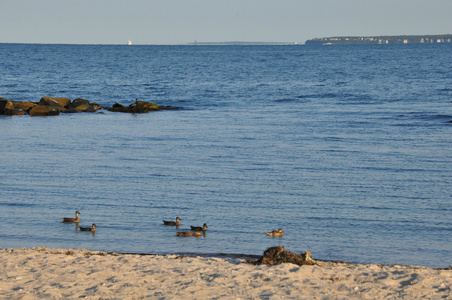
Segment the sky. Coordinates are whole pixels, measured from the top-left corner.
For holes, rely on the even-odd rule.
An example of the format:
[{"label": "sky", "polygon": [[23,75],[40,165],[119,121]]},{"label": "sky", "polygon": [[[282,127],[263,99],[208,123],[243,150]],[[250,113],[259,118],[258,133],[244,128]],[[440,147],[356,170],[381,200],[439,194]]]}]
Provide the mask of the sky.
[{"label": "sky", "polygon": [[308,39],[319,37],[346,36],[403,35],[447,34],[452,32],[452,0],[206,0],[0,0],[0,43],[53,43],[76,44],[125,44],[129,39],[135,44],[183,44],[192,43],[195,39],[200,42],[226,42],[237,41],[260,42],[304,42]]}]

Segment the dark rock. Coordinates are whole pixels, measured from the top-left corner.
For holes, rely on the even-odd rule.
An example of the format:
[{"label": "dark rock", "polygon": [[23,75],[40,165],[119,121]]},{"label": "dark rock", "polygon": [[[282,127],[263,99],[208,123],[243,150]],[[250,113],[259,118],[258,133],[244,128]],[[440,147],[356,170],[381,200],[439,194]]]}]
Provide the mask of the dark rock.
[{"label": "dark rock", "polygon": [[136,102],[128,106],[128,107],[118,103],[114,104],[113,107],[108,109],[110,111],[116,112],[135,113],[147,113],[151,111],[159,111],[162,109],[156,104],[144,101],[136,101]]},{"label": "dark rock", "polygon": [[39,102],[38,105],[45,106],[50,106],[56,108],[61,112],[65,111],[67,109],[64,107],[70,104],[70,99],[66,98],[56,98],[46,97],[42,97]]},{"label": "dark rock", "polygon": [[181,107],[171,106],[159,106],[161,110],[179,110],[183,109]]},{"label": "dark rock", "polygon": [[0,114],[9,114],[9,111],[12,109],[14,109],[14,107],[11,101],[7,100],[3,98],[1,98],[0,101]]},{"label": "dark rock", "polygon": [[69,111],[65,111],[69,113],[80,112],[94,112],[97,110],[96,109],[95,105],[90,103],[89,100],[78,98],[73,101],[73,102],[66,106],[66,107],[68,110]]},{"label": "dark rock", "polygon": [[26,101],[11,101],[15,109],[23,110],[24,111],[28,111],[33,107],[37,105],[37,104],[32,102]]},{"label": "dark rock", "polygon": [[109,111],[116,112],[129,112],[127,107],[121,104],[117,103],[116,103],[110,108],[108,108]]},{"label": "dark rock", "polygon": [[63,112],[68,114],[73,113],[77,113],[81,112],[79,111],[74,108],[68,108]]},{"label": "dark rock", "polygon": [[67,110],[66,113],[87,112],[94,112],[103,108],[99,105],[95,103],[90,103],[89,100],[78,98],[73,101],[73,102],[66,106]]},{"label": "dark rock", "polygon": [[60,113],[60,109],[56,107],[47,105],[36,105],[30,109],[29,114],[31,116],[44,116],[59,115]]},{"label": "dark rock", "polygon": [[96,103],[91,103],[91,104],[94,108],[96,111],[101,109],[104,108],[100,105]]},{"label": "dark rock", "polygon": [[49,97],[42,97],[40,101],[40,104],[51,105],[52,107],[53,103],[56,103],[60,105],[60,106],[65,107],[71,104],[71,100],[68,98]]},{"label": "dark rock", "polygon": [[80,105],[85,104],[90,105],[90,104],[89,100],[84,99],[80,98],[77,98],[73,100],[73,102],[68,105],[68,107],[73,106],[75,107]]},{"label": "dark rock", "polygon": [[7,114],[10,115],[26,115],[27,113],[27,112],[21,109],[9,109]]},{"label": "dark rock", "polygon": [[312,257],[310,251],[306,251],[301,254],[297,254],[289,251],[284,248],[286,247],[280,246],[272,247],[264,251],[263,256],[253,263],[261,266],[261,264],[268,265],[275,265],[285,263],[290,263],[295,264],[300,266],[303,265],[312,265],[316,264],[315,260]]},{"label": "dark rock", "polygon": [[96,110],[96,108],[92,105],[90,105],[86,107],[83,111],[84,112],[95,112]]},{"label": "dark rock", "polygon": [[16,106],[15,103],[20,103],[20,101],[10,101],[3,98],[0,98],[0,114],[9,115],[26,115],[26,111],[20,107],[29,107],[26,105],[22,106],[20,105]]},{"label": "dark rock", "polygon": [[139,113],[143,112],[144,113],[152,111],[159,111],[160,109],[161,108],[157,105],[153,103],[142,101],[136,101],[135,103],[130,105],[129,108],[134,111],[134,112]]},{"label": "dark rock", "polygon": [[112,108],[121,109],[127,109],[127,107],[121,104],[117,103],[115,103],[112,107]]}]

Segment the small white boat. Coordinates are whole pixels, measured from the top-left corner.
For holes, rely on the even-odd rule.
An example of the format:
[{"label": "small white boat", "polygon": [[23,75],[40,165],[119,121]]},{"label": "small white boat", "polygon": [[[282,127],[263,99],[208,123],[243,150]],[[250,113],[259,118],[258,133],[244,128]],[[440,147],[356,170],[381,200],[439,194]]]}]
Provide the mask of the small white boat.
[{"label": "small white boat", "polygon": [[128,40],[127,45],[132,45],[132,41],[130,40]]}]

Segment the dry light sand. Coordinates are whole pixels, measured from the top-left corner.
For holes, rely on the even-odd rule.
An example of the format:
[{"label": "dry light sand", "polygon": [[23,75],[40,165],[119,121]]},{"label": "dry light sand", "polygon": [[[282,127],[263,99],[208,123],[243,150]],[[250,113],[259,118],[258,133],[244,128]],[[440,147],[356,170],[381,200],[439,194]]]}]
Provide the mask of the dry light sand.
[{"label": "dry light sand", "polygon": [[129,299],[452,299],[452,270],[439,270],[417,267],[369,265],[358,265],[342,263],[325,263],[321,266],[299,266],[292,264],[284,264],[273,266],[257,266],[244,263],[241,259],[191,257],[115,254],[78,250],[39,248],[27,249],[0,249],[0,299]]}]

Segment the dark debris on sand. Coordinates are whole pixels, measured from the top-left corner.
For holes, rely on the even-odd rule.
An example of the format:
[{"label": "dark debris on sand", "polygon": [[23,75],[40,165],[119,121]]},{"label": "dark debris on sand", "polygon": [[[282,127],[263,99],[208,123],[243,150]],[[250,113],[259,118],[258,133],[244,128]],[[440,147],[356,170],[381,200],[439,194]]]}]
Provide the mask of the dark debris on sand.
[{"label": "dark debris on sand", "polygon": [[313,259],[310,251],[306,251],[301,254],[297,254],[285,249],[285,247],[281,246],[274,246],[276,247],[271,247],[264,251],[263,255],[258,259],[254,261],[248,261],[249,263],[257,265],[275,265],[285,263],[290,263],[295,264],[299,266],[306,265],[315,265],[316,261]]}]

